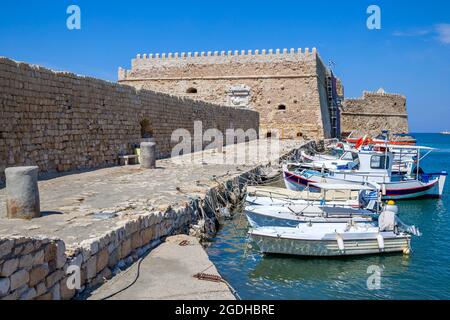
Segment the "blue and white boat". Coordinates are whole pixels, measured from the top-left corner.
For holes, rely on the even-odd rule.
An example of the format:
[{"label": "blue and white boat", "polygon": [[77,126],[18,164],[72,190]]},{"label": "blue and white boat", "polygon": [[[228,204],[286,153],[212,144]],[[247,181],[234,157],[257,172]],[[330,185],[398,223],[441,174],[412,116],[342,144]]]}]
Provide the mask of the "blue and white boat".
[{"label": "blue and white boat", "polygon": [[[303,168],[293,165],[294,169],[290,169],[289,164],[283,164],[283,176],[286,187],[291,190],[302,190],[307,186],[314,188],[319,191],[318,183],[325,184],[346,184],[363,183],[378,184],[382,192],[383,199],[404,199],[424,197],[441,197],[443,193],[447,172],[427,174],[422,171],[420,167],[420,161],[434,149],[426,147],[408,146],[394,146],[397,148],[417,150],[417,158],[409,166],[406,174],[393,173],[392,169],[394,156],[387,148],[384,152],[371,150],[361,150],[358,154],[359,165],[355,170],[345,169],[322,171]],[[420,155],[422,150],[426,150],[425,155]]]}]

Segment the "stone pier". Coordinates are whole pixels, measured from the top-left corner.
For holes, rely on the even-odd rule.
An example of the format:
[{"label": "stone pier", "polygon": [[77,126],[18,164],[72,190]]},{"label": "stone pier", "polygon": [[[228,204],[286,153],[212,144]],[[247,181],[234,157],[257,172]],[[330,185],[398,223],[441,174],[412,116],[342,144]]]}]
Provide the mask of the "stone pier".
[{"label": "stone pier", "polygon": [[[213,190],[224,187],[227,183],[252,171],[257,167],[277,162],[280,156],[300,147],[301,141],[282,140],[280,152],[265,156],[263,150],[267,150],[267,145],[257,140],[246,143],[226,146],[221,153],[214,149],[169,159],[156,161],[156,169],[142,170],[139,165],[121,166],[82,172],[74,172],[68,175],[48,176],[39,182],[42,217],[31,220],[6,219],[6,188],[0,189],[0,299],[71,299],[81,292],[94,288],[121,271],[155,247],[168,236],[208,229],[214,231],[214,222],[201,220],[208,214],[204,198]],[[79,266],[81,286],[78,290],[66,286],[68,278],[67,269],[71,266]],[[231,164],[220,163],[225,156],[237,162]]]}]

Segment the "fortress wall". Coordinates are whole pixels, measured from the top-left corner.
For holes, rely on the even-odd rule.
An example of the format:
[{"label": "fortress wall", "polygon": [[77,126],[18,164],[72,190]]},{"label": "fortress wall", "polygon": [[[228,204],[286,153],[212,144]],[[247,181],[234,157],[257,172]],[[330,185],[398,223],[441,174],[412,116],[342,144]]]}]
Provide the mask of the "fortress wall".
[{"label": "fortress wall", "polygon": [[[131,85],[137,88],[143,88],[228,106],[236,106],[230,96],[230,89],[237,86],[248,88],[248,96],[241,98],[246,100],[245,107],[260,112],[260,134],[265,135],[269,132],[283,138],[309,137],[318,139],[329,136],[329,123],[325,81],[325,68],[321,62],[316,49],[277,50],[234,51],[140,55],[132,61],[131,70],[119,69],[119,82]],[[191,88],[197,89],[195,93],[188,93]],[[319,62],[323,67],[318,67]]]},{"label": "fortress wall", "polygon": [[378,92],[364,92],[362,98],[350,99],[345,98],[341,114],[341,124],[342,132],[347,132],[356,131],[362,134],[377,135],[383,130],[388,130],[394,133],[409,133],[408,120],[408,116],[406,106],[406,98],[398,94],[385,93],[382,89]]},{"label": "fortress wall", "polygon": [[133,146],[141,141],[141,123],[145,123],[145,131],[152,133],[155,139],[159,158],[170,156],[171,150],[178,142],[171,141],[171,134],[175,129],[185,128],[193,135],[194,121],[198,120],[203,122],[203,129],[216,128],[224,132],[228,128],[254,129],[258,132],[259,122],[259,113],[246,109],[225,107],[147,90],[141,90],[128,86],[65,72],[55,72],[48,69],[14,61],[6,58],[0,58],[0,181],[6,167],[22,165],[38,165],[42,172],[53,171],[65,171],[86,168],[92,168],[117,164],[119,155],[133,153]]}]

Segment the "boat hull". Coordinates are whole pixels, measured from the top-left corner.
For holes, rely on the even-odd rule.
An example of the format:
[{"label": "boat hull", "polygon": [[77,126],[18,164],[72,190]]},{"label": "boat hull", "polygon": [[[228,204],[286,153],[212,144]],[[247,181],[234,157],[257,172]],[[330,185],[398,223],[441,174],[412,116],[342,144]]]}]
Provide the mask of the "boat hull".
[{"label": "boat hull", "polygon": [[378,241],[375,236],[369,239],[353,239],[343,240],[344,249],[341,251],[337,240],[312,240],[292,239],[280,237],[263,235],[250,232],[250,236],[258,246],[261,252],[267,254],[278,254],[304,256],[331,257],[336,256],[351,256],[360,255],[377,254],[401,252],[405,252],[410,250],[410,236],[384,237],[384,248],[381,249]]},{"label": "boat hull", "polygon": [[[443,175],[434,179],[433,179],[426,183],[416,180],[384,183],[380,183],[382,190],[382,198],[386,200],[393,200],[408,199],[426,197],[441,197],[446,177],[447,176]],[[283,171],[283,175],[286,188],[293,190],[302,190],[307,186],[312,186],[316,183],[341,183],[351,184],[364,182],[362,176],[353,175],[347,175],[346,179],[310,170],[304,174],[298,174],[288,171]]]},{"label": "boat hull", "polygon": [[299,216],[287,211],[273,212],[269,214],[255,210],[250,210],[246,209],[244,212],[251,227],[255,228],[268,226],[275,227],[295,227],[302,223],[347,223],[351,221],[361,223],[372,223],[373,221],[372,217],[354,216],[346,216],[341,217],[335,216],[331,217],[313,216]]},{"label": "boat hull", "polygon": [[[276,198],[256,196],[246,196],[246,202],[252,205],[265,206],[281,206],[304,205],[315,205],[317,206],[323,204],[323,201],[319,200],[302,200],[292,199],[294,200]],[[358,201],[354,200],[350,200],[346,201],[326,201],[326,205],[333,205],[350,208],[359,207]]]}]

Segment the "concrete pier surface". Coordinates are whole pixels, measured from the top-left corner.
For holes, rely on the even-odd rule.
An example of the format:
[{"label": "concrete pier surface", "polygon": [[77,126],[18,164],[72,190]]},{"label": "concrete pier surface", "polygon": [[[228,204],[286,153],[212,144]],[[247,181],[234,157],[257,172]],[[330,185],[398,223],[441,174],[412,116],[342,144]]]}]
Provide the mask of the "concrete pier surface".
[{"label": "concrete pier surface", "polygon": [[[201,272],[219,276],[215,267],[211,262],[197,238],[185,235],[175,235],[167,238],[165,242],[145,256],[140,264],[139,275],[134,285],[109,298],[108,300],[181,300],[191,299],[198,300],[216,299],[221,300],[234,300],[235,298],[228,287],[224,282],[216,282],[200,280],[192,276]],[[139,263],[135,263],[132,267],[114,277],[92,293],[88,299],[93,300],[103,299],[125,288],[135,280],[138,270]]]},{"label": "concrete pier surface", "polygon": [[[158,211],[163,212],[170,206],[172,208],[183,207],[195,197],[204,197],[208,190],[222,182],[237,176],[255,167],[278,159],[280,155],[300,146],[303,142],[296,140],[280,140],[280,154],[274,153],[267,156],[259,151],[267,146],[256,141],[223,147],[223,153],[217,153],[214,149],[157,161],[156,169],[144,170],[139,165],[119,166],[55,177],[51,179],[39,181],[42,217],[26,221],[14,219],[6,219],[6,188],[0,189],[0,236],[11,235],[29,236],[50,235],[62,239],[67,246],[107,232],[116,226],[145,213]],[[235,164],[220,164],[224,155],[238,157]],[[241,159],[247,153],[246,163]]]},{"label": "concrete pier surface", "polygon": [[[234,202],[242,191],[236,178],[254,177],[256,168],[278,162],[279,158],[306,144],[298,140],[256,140],[227,146],[221,150],[213,149],[157,161],[155,169],[143,169],[138,165],[113,167],[50,177],[39,181],[41,217],[29,220],[6,219],[6,204],[7,194],[5,188],[0,190],[0,279],[3,283],[0,299],[67,299],[86,294],[117,274],[136,267],[135,262],[150,251],[150,255],[142,262],[144,269],[161,270],[157,274],[162,278],[180,279],[167,289],[168,281],[160,281],[150,277],[142,281],[154,284],[153,291],[159,291],[159,295],[153,298],[174,298],[223,299],[231,293],[224,289],[224,283],[206,284],[204,280],[191,279],[194,272],[199,272],[210,263],[206,254],[200,246],[178,248],[164,241],[171,236],[188,232],[197,237],[215,231],[217,226],[216,215],[221,210],[218,197],[222,197],[222,206]],[[152,298],[144,287],[137,282],[127,298]],[[76,288],[69,285],[69,269],[78,270],[80,287]],[[130,276],[125,275],[117,283],[125,282]],[[186,283],[185,288],[177,285],[180,280]],[[188,255],[189,250],[199,251]],[[162,240],[163,246],[155,248]]]}]

